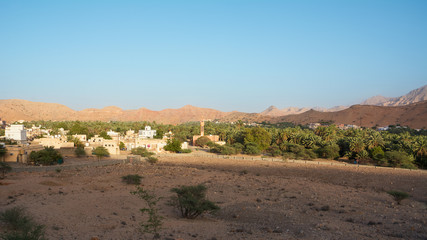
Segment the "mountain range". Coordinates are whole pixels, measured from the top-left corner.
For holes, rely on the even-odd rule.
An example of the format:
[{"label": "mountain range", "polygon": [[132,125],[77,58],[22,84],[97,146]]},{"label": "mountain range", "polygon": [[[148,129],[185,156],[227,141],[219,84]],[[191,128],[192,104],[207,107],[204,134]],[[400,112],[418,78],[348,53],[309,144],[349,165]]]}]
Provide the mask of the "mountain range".
[{"label": "mountain range", "polygon": [[[380,95],[372,97],[362,102],[361,105],[391,106],[402,106],[422,101],[427,100],[427,85],[419,88],[411,91],[407,94],[399,97],[394,98],[390,97],[385,97]],[[338,106],[330,108],[323,108],[319,107],[311,108],[306,107],[302,108],[290,107],[279,109],[275,106],[271,106],[259,114],[275,117],[290,115],[299,114],[306,112],[310,110],[315,110],[319,112],[335,112],[347,109],[350,106]]]},{"label": "mountain range", "polygon": [[224,112],[213,109],[196,107],[188,105],[178,109],[166,109],[159,111],[154,111],[144,108],[133,110],[124,110],[118,107],[111,106],[100,109],[92,108],[76,111],[64,105],[53,103],[45,103],[16,99],[0,100],[0,118],[8,122],[23,120],[29,121],[34,120],[45,120],[60,121],[69,120],[92,121],[155,121],[159,123],[176,124],[192,121],[209,120],[215,120],[227,122],[233,122],[240,120],[247,122],[260,122],[264,121],[273,123],[284,122],[292,122],[298,124],[305,124],[313,122],[331,121],[337,124],[351,124],[369,127],[376,126],[385,126],[395,124],[407,125],[413,128],[427,128],[427,85],[396,98],[390,98],[379,96],[372,97],[361,104],[348,107],[339,106],[331,109],[315,108],[294,108],[278,109],[272,106],[260,113]]}]

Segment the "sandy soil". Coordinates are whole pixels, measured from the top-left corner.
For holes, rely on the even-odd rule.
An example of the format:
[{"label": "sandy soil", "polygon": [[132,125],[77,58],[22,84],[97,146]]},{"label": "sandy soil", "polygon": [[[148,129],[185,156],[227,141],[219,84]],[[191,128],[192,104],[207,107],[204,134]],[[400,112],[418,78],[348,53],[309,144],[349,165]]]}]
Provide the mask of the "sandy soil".
[{"label": "sandy soil", "polygon": [[[427,239],[427,172],[392,169],[358,168],[354,166],[334,166],[277,162],[170,156],[161,156],[159,163],[152,165],[146,163],[136,164],[122,164],[100,167],[85,167],[78,170],[64,170],[60,172],[10,173],[0,186],[0,211],[16,206],[24,206],[35,219],[45,225],[49,239],[90,239],[94,237],[101,239],[151,239],[152,235],[139,232],[139,223],[147,219],[138,211],[145,206],[143,201],[130,193],[136,187],[122,182],[121,177],[128,174],[139,174],[143,176],[142,184],[143,188],[150,190],[163,199],[158,203],[160,214],[165,217],[160,239]],[[177,211],[166,203],[173,194],[169,189],[182,185],[192,185],[204,183],[208,188],[208,197],[222,208],[216,215],[205,215],[194,220],[182,219]],[[386,193],[389,189],[410,192],[411,197],[402,201],[402,205],[397,205],[391,196]]]}]

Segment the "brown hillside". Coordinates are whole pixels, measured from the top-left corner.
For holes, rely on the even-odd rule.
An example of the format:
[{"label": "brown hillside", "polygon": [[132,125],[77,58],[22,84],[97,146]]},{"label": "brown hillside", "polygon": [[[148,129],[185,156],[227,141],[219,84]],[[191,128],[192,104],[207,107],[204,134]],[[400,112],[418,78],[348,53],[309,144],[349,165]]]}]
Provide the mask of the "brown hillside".
[{"label": "brown hillside", "polygon": [[118,107],[112,106],[106,107],[101,109],[91,108],[80,111],[73,110],[61,104],[34,102],[23,100],[10,99],[12,100],[0,100],[0,117],[7,122],[11,122],[19,120],[24,120],[28,121],[35,120],[50,120],[59,121],[63,120],[100,121],[155,121],[160,123],[175,124],[191,121],[198,121],[206,119],[219,119],[229,114],[217,110],[205,108],[200,108],[188,105],[178,109],[167,109],[159,111],[153,111],[145,108],[141,108],[136,110],[124,110]]},{"label": "brown hillside", "polygon": [[205,108],[201,108],[188,105],[178,109],[166,109],[159,111],[153,111],[145,108],[141,108],[136,110],[124,110],[120,108],[112,106],[99,109],[92,108],[79,111],[73,110],[61,104],[49,103],[32,102],[24,100],[0,100],[0,118],[9,122],[20,120],[49,120],[60,121],[64,120],[99,121],[154,121],[167,124],[177,124],[192,121],[209,120],[213,120],[217,119],[224,122],[235,122],[239,120],[246,122],[292,122],[298,124],[304,124],[325,121],[332,121],[336,124],[353,124],[368,127],[377,126],[385,126],[393,124],[399,124],[413,128],[427,128],[427,101],[417,103],[405,106],[392,107],[359,105],[355,105],[345,110],[334,112],[320,112],[313,110],[308,111],[301,114],[278,117],[267,116],[256,113],[228,112],[222,112],[217,110]]},{"label": "brown hillside", "polygon": [[52,120],[59,121],[64,120],[77,119],[76,111],[73,110],[63,105],[54,103],[50,103],[34,102],[24,100],[14,99],[10,99],[6,100],[0,100],[0,117],[4,120],[8,122],[20,120]]},{"label": "brown hillside", "polygon": [[276,118],[271,122],[291,122],[299,124],[305,124],[326,121],[331,121],[337,124],[352,124],[366,127],[395,125],[400,124],[403,126],[408,126],[412,128],[427,128],[427,101],[416,103],[404,106],[392,107],[361,105],[355,105],[347,109],[337,112],[318,112],[313,110],[297,115],[292,115]]}]

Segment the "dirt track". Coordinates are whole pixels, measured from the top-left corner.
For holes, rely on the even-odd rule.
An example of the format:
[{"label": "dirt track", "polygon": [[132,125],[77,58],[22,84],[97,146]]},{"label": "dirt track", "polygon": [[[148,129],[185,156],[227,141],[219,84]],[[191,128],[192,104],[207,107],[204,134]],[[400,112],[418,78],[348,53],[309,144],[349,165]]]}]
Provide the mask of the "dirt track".
[{"label": "dirt track", "polygon": [[[10,173],[0,187],[0,211],[15,206],[24,206],[40,222],[46,225],[49,239],[89,239],[96,236],[100,239],[151,239],[149,234],[143,234],[138,231],[139,222],[145,219],[138,210],[144,206],[143,201],[130,194],[136,187],[124,184],[121,180],[121,176],[138,173],[144,177],[142,186],[146,189],[154,191],[157,196],[163,197],[159,204],[160,212],[165,218],[161,239],[427,239],[427,198],[427,171],[411,171],[395,169],[384,169],[366,168],[227,159],[204,158],[198,157],[162,156],[157,165],[141,164],[122,164],[111,166],[85,167],[78,170],[65,169],[60,172]],[[182,185],[190,185],[204,183],[208,188],[208,198],[218,204],[222,209],[215,215],[206,215],[195,220],[182,219],[174,208],[166,204],[172,194],[169,189]],[[408,192],[412,197],[402,201],[402,205],[397,205],[389,194],[384,192],[388,190],[396,190]]]}]

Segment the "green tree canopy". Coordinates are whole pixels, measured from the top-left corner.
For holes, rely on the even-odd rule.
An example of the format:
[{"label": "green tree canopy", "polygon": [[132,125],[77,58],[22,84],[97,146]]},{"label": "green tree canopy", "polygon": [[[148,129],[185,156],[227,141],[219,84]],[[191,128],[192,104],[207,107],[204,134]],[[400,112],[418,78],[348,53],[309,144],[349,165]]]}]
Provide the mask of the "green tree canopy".
[{"label": "green tree canopy", "polygon": [[164,148],[166,151],[177,152],[177,153],[182,151],[181,145],[181,141],[175,138],[174,139],[170,139],[167,141],[167,145]]},{"label": "green tree canopy", "polygon": [[93,151],[93,154],[97,156],[99,161],[102,157],[106,157],[109,156],[109,152],[108,151],[105,147],[101,146],[98,146],[100,147],[96,147]]},{"label": "green tree canopy", "polygon": [[198,146],[203,147],[207,146],[208,143],[212,141],[206,136],[202,136],[200,137],[195,141],[195,145]]},{"label": "green tree canopy", "polygon": [[36,165],[50,165],[57,164],[58,160],[62,159],[62,155],[52,147],[45,147],[45,149],[38,151],[34,151],[30,153],[30,162]]},{"label": "green tree canopy", "polygon": [[253,143],[257,144],[260,150],[264,150],[268,148],[270,146],[271,142],[271,137],[270,133],[263,128],[259,127],[256,127],[252,128],[246,128],[244,138],[244,142],[245,146],[248,143]]}]

